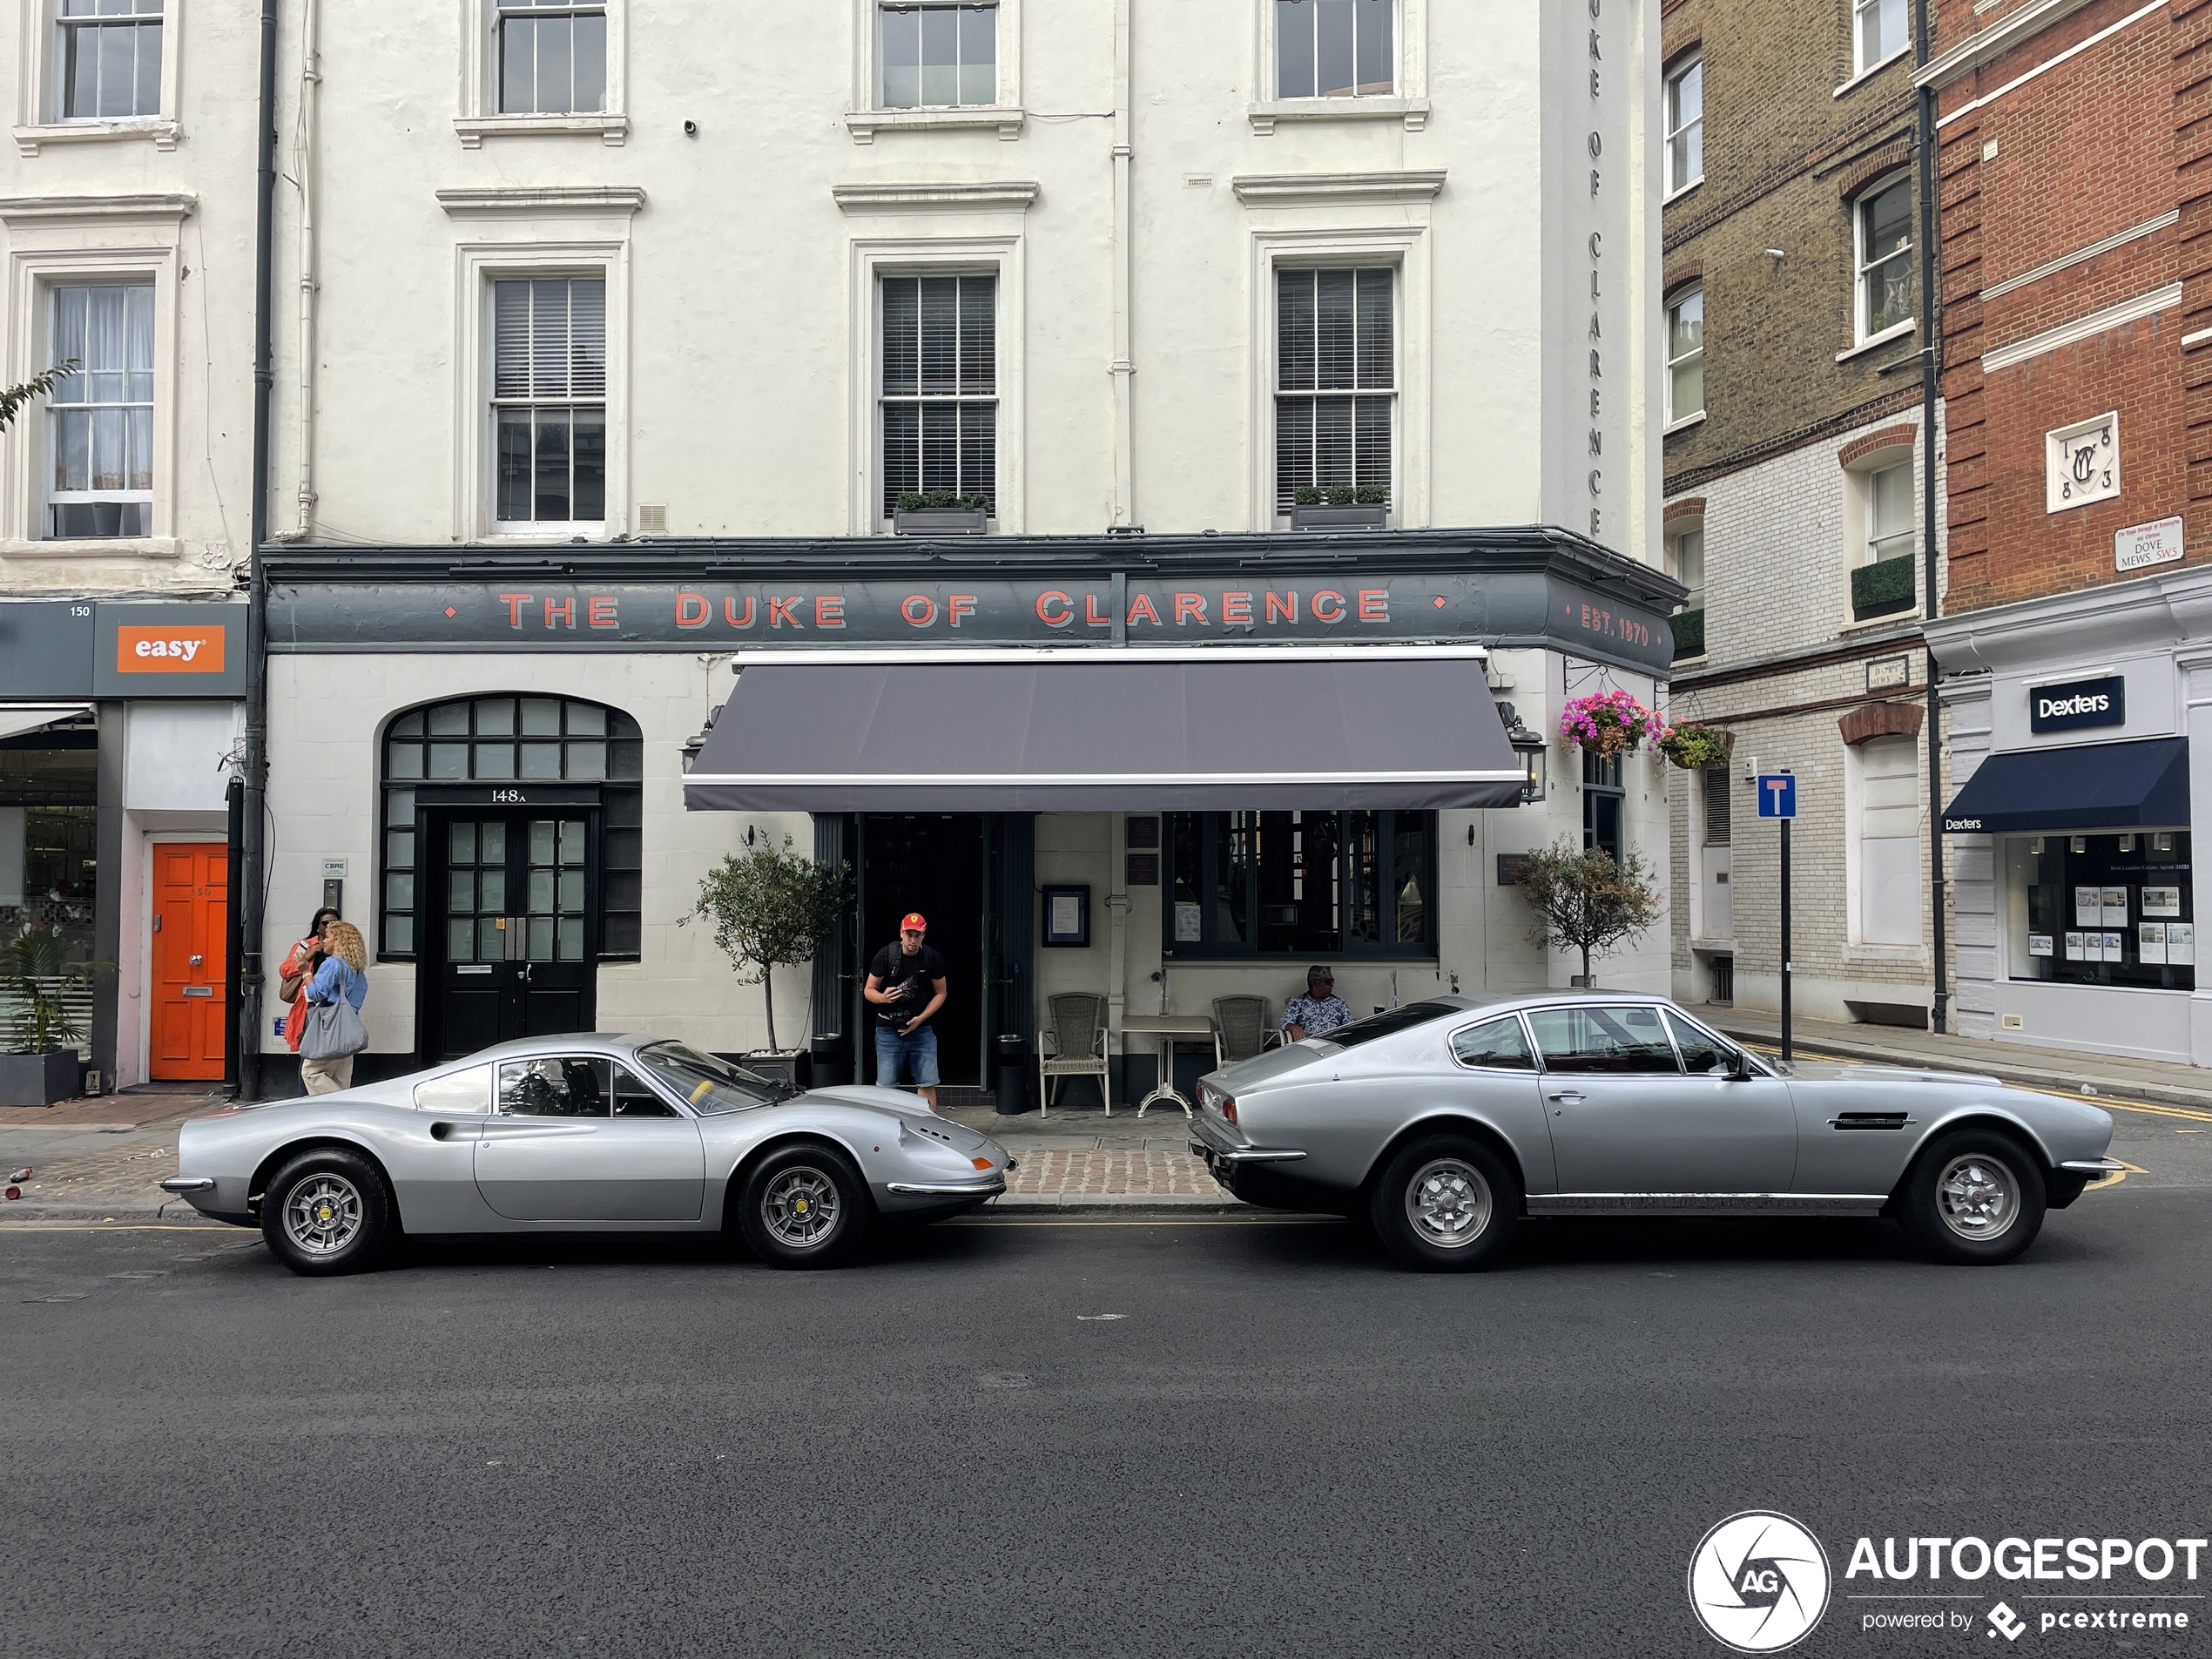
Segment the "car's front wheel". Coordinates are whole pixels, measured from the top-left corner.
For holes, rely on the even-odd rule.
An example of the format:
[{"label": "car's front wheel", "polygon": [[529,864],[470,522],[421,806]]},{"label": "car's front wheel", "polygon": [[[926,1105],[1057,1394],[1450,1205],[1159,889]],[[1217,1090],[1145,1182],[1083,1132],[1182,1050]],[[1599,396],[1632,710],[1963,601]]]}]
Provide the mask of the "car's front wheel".
[{"label": "car's front wheel", "polygon": [[738,1200],[738,1223],[746,1243],[763,1261],[779,1267],[813,1267],[831,1264],[847,1257],[864,1234],[874,1211],[865,1184],[846,1157],[826,1147],[802,1144],[780,1149],[760,1161],[742,1181]]},{"label": "car's front wheel", "polygon": [[359,1271],[377,1254],[391,1229],[393,1202],[381,1172],[363,1155],[340,1147],[314,1148],[286,1163],[266,1185],[260,1211],[264,1239],[272,1253],[294,1272],[313,1277]]},{"label": "car's front wheel", "polygon": [[1924,1150],[1914,1164],[1899,1195],[1898,1216],[1905,1231],[1920,1252],[1936,1260],[1959,1264],[2000,1264],[2019,1257],[2037,1238],[2046,1211],[2046,1190],[2040,1161],[2013,1137],[1999,1131],[1967,1129],[1943,1136]]},{"label": "car's front wheel", "polygon": [[1505,1162],[1486,1145],[1468,1136],[1439,1135],[1413,1141],[1392,1156],[1375,1181],[1369,1204],[1370,1221],[1380,1239],[1402,1262],[1426,1271],[1466,1271],[1491,1265],[1502,1255],[1519,1217],[1521,1197],[1517,1181]]}]

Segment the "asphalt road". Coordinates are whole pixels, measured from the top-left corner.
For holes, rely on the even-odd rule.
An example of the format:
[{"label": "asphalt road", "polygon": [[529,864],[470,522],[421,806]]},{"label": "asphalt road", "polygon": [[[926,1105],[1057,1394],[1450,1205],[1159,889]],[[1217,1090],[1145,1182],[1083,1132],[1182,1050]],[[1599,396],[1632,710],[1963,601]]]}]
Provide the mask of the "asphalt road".
[{"label": "asphalt road", "polygon": [[[2212,1262],[2212,1189],[2132,1180],[2056,1216],[2027,1258],[1995,1271],[1921,1265],[1883,1223],[1532,1224],[1494,1274],[1431,1278],[1399,1271],[1359,1231],[1342,1224],[954,1224],[833,1273],[782,1274],[717,1251],[658,1243],[427,1247],[372,1276],[296,1279],[236,1231],[0,1231],[6,1494],[0,1521],[0,1650],[11,1654],[1720,1655],[1690,1615],[1684,1575],[1701,1535],[1731,1512],[1771,1507],[1803,1520],[1828,1546],[1838,1598],[1799,1653],[2012,1652],[1979,1627],[1953,1636],[1865,1633],[1841,1574],[1857,1535],[2203,1535],[2212,1479],[2204,1287]],[[2028,1635],[2017,1651],[2204,1652],[2202,1629],[2173,1638]]]}]

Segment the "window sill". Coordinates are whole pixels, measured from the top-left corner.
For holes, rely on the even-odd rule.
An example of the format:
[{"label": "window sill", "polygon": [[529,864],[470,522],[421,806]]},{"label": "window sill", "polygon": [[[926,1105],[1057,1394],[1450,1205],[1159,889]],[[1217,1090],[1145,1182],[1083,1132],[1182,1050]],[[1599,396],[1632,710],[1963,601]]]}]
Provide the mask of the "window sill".
[{"label": "window sill", "polygon": [[887,131],[947,131],[995,129],[1001,142],[1020,139],[1026,122],[1026,111],[1017,106],[968,106],[949,108],[848,111],[844,119],[856,145],[872,144],[878,132]]},{"label": "window sill", "polygon": [[1662,197],[1662,206],[1665,207],[1689,195],[1700,188],[1703,181],[1702,173],[1699,178],[1692,180]]},{"label": "window sill", "polygon": [[577,542],[602,542],[609,536],[604,521],[569,523],[526,523],[502,522],[495,523],[483,540],[498,543],[529,543],[568,544]]},{"label": "window sill", "polygon": [[455,119],[455,128],[463,149],[479,149],[486,138],[530,137],[598,137],[606,146],[619,147],[625,142],[628,123],[627,115],[609,111],[573,114],[539,114],[464,117]]},{"label": "window sill", "polygon": [[1929,959],[1925,946],[1877,946],[1847,943],[1841,947],[1841,960],[1845,962],[1913,966],[1925,966]]},{"label": "window sill", "polygon": [[1701,410],[1696,413],[1666,424],[1662,429],[1662,437],[1673,435],[1677,433],[1690,429],[1703,423],[1707,419],[1707,412]]},{"label": "window sill", "polygon": [[1839,637],[1917,624],[1923,619],[1918,603],[1909,607],[1877,617],[1862,619],[1848,619],[1839,625],[1838,631]]},{"label": "window sill", "polygon": [[1248,106],[1248,118],[1252,132],[1258,136],[1271,136],[1278,122],[1350,121],[1399,121],[1407,132],[1422,132],[1432,109],[1428,99],[1395,97],[1368,98],[1280,99],[1253,103]]},{"label": "window sill", "polygon": [[1669,666],[1669,674],[1676,673],[1686,668],[1701,668],[1706,666],[1709,661],[1709,652],[1702,651],[1694,656],[1676,658],[1670,660]]},{"label": "window sill", "polygon": [[176,149],[182,128],[176,119],[163,118],[135,118],[111,121],[60,122],[15,126],[14,132],[21,157],[34,158],[44,145],[107,142],[152,141],[158,151],[167,152]]},{"label": "window sill", "polygon": [[1833,89],[1831,98],[1840,99],[1853,91],[1858,86],[1880,74],[1890,66],[1910,54],[1912,48],[1908,44],[1898,49],[1867,68],[1860,71]]},{"label": "window sill", "polygon": [[1867,338],[1851,347],[1836,354],[1834,361],[1841,363],[1912,334],[1917,327],[1917,320],[1908,320]]},{"label": "window sill", "polygon": [[1733,936],[1706,938],[1692,937],[1688,943],[1693,951],[1734,951],[1737,942]]},{"label": "window sill", "polygon": [[182,550],[179,539],[172,536],[64,539],[36,539],[10,537],[0,544],[0,556],[14,559],[56,558],[79,559],[178,559]]}]

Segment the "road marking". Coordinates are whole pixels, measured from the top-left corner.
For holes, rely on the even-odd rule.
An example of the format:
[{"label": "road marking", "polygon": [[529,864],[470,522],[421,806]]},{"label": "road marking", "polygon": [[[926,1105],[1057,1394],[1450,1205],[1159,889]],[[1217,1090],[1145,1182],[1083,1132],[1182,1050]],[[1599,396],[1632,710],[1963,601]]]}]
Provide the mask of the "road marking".
[{"label": "road marking", "polygon": [[1069,1219],[962,1218],[939,1224],[948,1227],[1036,1227],[1255,1226],[1340,1224],[1344,1217],[1291,1216],[1251,1217],[1224,1216],[1216,1217],[1116,1219]]}]

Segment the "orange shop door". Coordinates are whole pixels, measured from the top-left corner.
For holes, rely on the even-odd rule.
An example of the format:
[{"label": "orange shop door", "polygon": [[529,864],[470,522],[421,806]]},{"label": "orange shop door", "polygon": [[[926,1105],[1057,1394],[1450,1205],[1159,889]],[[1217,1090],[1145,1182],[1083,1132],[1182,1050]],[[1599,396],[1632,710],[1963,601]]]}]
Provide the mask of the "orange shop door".
[{"label": "orange shop door", "polygon": [[223,1075],[227,997],[224,946],[227,901],[227,846],[219,842],[155,842],[153,847],[152,939],[152,1000],[150,1025],[150,1076],[156,1080],[219,1079]]}]

